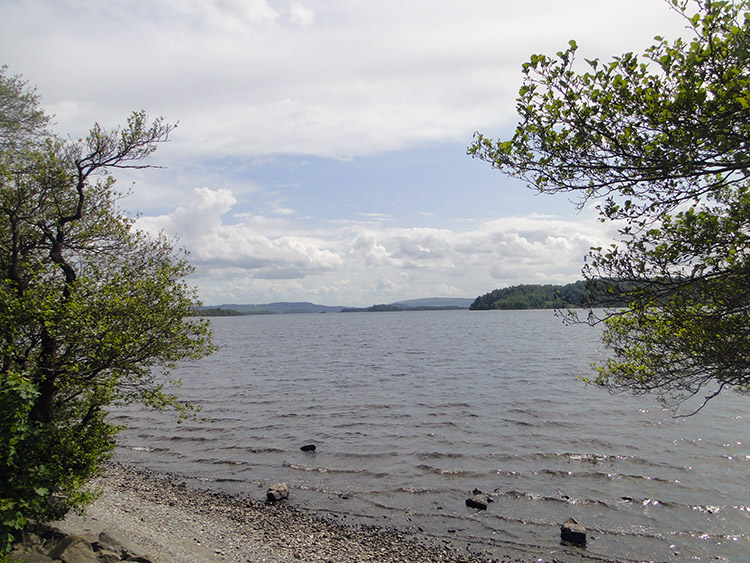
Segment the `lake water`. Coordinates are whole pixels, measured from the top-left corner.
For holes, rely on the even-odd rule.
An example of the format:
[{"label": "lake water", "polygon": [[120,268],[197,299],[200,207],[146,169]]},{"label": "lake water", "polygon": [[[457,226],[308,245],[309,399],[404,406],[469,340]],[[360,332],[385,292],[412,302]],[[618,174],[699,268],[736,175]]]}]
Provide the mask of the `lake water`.
[{"label": "lake water", "polygon": [[[750,427],[744,413],[750,399],[728,394],[715,400],[695,417],[674,419],[651,397],[612,396],[577,379],[590,372],[588,365],[604,357],[596,327],[563,325],[552,311],[432,312],[324,314],[232,317],[211,319],[220,351],[204,360],[182,366],[175,374],[183,379],[182,397],[201,404],[208,421],[176,424],[172,417],[131,407],[118,412],[114,420],[130,427],[120,435],[118,458],[176,474],[199,485],[263,499],[269,482],[284,481],[291,487],[290,504],[322,512],[341,521],[400,527],[492,555],[509,552],[533,559],[648,561],[747,561],[750,557]],[[571,516],[590,530],[586,550],[559,545],[559,526]],[[468,509],[464,501],[476,487],[496,499],[485,512]],[[300,446],[311,443],[318,447],[314,453],[302,452]]]}]

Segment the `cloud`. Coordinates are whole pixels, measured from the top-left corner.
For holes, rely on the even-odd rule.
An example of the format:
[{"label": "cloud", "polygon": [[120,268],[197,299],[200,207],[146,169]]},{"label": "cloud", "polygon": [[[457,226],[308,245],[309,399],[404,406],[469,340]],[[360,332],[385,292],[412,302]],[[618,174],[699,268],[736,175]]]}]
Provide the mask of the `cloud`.
[{"label": "cloud", "polygon": [[597,223],[583,218],[579,221],[562,220],[552,216],[535,215],[512,217],[483,222],[468,230],[396,227],[364,221],[308,231],[291,222],[277,222],[278,237],[264,235],[253,215],[233,224],[226,224],[222,218],[231,215],[236,200],[230,191],[198,188],[190,204],[165,215],[139,218],[138,226],[153,233],[161,229],[170,234],[177,235],[189,251],[197,272],[192,280],[200,286],[204,300],[212,303],[229,301],[259,302],[321,298],[332,304],[363,305],[429,295],[458,295],[472,297],[496,288],[518,283],[561,283],[580,279],[580,265],[589,248],[606,240],[611,234]]},{"label": "cloud", "polygon": [[178,207],[172,214],[160,216],[140,218],[138,223],[140,228],[153,233],[163,230],[172,234],[179,234],[184,240],[191,241],[199,238],[206,233],[212,232],[221,227],[221,217],[229,211],[236,202],[236,200],[229,189],[212,190],[205,187],[193,189],[193,193],[195,197],[188,207]]},{"label": "cloud", "polygon": [[[27,0],[0,5],[0,33],[11,49],[4,60],[38,86],[45,106],[57,113],[60,131],[77,135],[86,131],[94,119],[110,124],[121,122],[130,111],[142,108],[183,125],[174,142],[181,154],[258,156],[283,153],[345,158],[404,148],[423,142],[464,139],[475,130],[496,129],[515,114],[514,98],[521,79],[520,66],[532,52],[560,50],[574,36],[587,56],[605,56],[648,46],[654,34],[680,31],[683,23],[664,4],[647,0],[613,3],[591,0],[571,4],[554,0],[539,0],[531,6],[490,0],[476,0],[467,5],[448,1],[314,2],[314,11],[305,1],[269,2],[262,0],[155,0],[138,4],[76,0],[37,3]],[[612,32],[613,21],[628,33]],[[81,61],[85,59],[88,72],[81,72]]]},{"label": "cloud", "polygon": [[356,235],[351,245],[352,254],[362,260],[366,266],[371,267],[386,266],[384,265],[398,266],[399,262],[393,259],[391,255],[385,247],[378,242],[376,233],[371,232],[362,232]]},{"label": "cloud", "polygon": [[[240,33],[261,24],[273,24],[279,17],[279,13],[270,7],[265,0],[155,0],[152,14],[157,15],[161,12],[165,17],[168,13],[173,16],[175,21],[185,27],[197,26],[210,31],[218,31],[224,33]],[[127,17],[124,10],[116,10],[116,15]]]},{"label": "cloud", "polygon": [[313,10],[305,7],[302,3],[293,1],[289,9],[289,18],[292,23],[302,26],[308,26],[312,25],[315,19],[315,14]]},{"label": "cloud", "polygon": [[207,188],[198,188],[193,191],[195,197],[189,206],[178,208],[170,214],[153,217],[141,217],[138,221],[138,227],[152,233],[162,231],[170,235],[179,237],[180,241],[191,253],[192,261],[196,267],[212,272],[219,268],[225,268],[232,276],[237,269],[258,278],[275,279],[290,279],[301,278],[314,273],[342,267],[342,258],[335,253],[322,247],[321,242],[304,236],[283,236],[271,238],[253,229],[251,217],[238,224],[226,225],[221,218],[227,214],[236,201],[229,190],[211,190]]},{"label": "cloud", "polygon": [[[442,294],[473,296],[512,283],[559,282],[576,280],[589,245],[606,243],[612,234],[586,215],[564,220],[559,215],[531,215],[530,209],[551,209],[551,205],[494,196],[509,183],[483,177],[447,158],[437,147],[456,146],[461,157],[475,130],[497,137],[512,132],[521,65],[533,52],[555,53],[575,37],[581,56],[606,58],[627,51],[641,52],[656,34],[673,37],[683,32],[684,23],[664,1],[636,0],[625,2],[538,0],[534,2],[404,0],[153,0],[133,3],[90,0],[0,2],[0,35],[7,46],[3,62],[37,86],[43,107],[55,115],[56,131],[74,138],[85,135],[94,121],[109,127],[121,124],[132,110],[144,109],[179,125],[170,143],[160,147],[152,163],[165,167],[143,176],[133,171],[117,172],[120,187],[138,178],[128,205],[145,213],[137,222],[143,229],[174,233],[190,251],[197,269],[193,279],[207,303],[305,298],[327,303],[357,305]],[[416,154],[421,160],[413,167],[403,165]]]}]

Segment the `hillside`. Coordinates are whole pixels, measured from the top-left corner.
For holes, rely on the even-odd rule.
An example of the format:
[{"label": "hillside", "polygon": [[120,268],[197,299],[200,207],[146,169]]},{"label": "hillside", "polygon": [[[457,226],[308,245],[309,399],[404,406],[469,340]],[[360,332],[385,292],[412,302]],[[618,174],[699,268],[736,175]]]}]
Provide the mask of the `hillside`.
[{"label": "hillside", "polygon": [[401,309],[418,308],[443,308],[450,307],[468,309],[475,299],[470,298],[421,298],[401,301],[390,304]]},{"label": "hillside", "polygon": [[280,314],[305,313],[317,313],[340,312],[344,307],[329,306],[319,305],[307,302],[276,302],[267,304],[226,304],[218,305],[218,308],[232,310],[242,313],[256,313],[260,312]]},{"label": "hillside", "polygon": [[277,302],[265,304],[224,304],[198,309],[197,314],[207,316],[220,316],[258,314],[295,314],[318,313],[358,312],[414,310],[468,309],[474,300],[470,298],[422,298],[402,301],[386,305],[375,305],[365,308],[320,305],[308,302]]},{"label": "hillside", "polygon": [[470,310],[485,310],[498,309],[503,310],[526,309],[547,309],[579,306],[582,302],[583,295],[586,291],[585,282],[577,282],[573,284],[561,285],[547,285],[526,284],[497,289],[486,294],[480,296],[470,305]]},{"label": "hillside", "polygon": [[486,294],[477,297],[471,305],[469,310],[485,310],[498,309],[502,310],[525,309],[556,309],[596,306],[618,307],[623,306],[623,302],[618,297],[622,291],[632,288],[632,284],[620,283],[602,280],[594,281],[590,280],[561,285],[536,285],[532,284],[518,285],[495,290]]}]

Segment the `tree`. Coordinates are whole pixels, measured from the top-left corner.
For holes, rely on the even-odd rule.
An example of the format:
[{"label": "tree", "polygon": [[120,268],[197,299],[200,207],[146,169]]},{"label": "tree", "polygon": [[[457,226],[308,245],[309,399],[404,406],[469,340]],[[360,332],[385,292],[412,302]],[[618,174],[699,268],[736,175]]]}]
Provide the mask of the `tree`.
[{"label": "tree", "polygon": [[38,106],[38,99],[34,90],[28,87],[28,83],[17,76],[5,76],[7,66],[1,66],[0,71],[0,121],[0,149],[5,151],[20,147],[29,142],[47,133],[46,129],[49,119]]},{"label": "tree", "polygon": [[[608,298],[612,298],[607,291],[613,284],[600,280],[586,280],[563,285],[520,285],[497,289],[483,295],[478,296],[468,309],[473,310],[479,310],[538,309],[554,309],[577,308],[585,307],[594,301],[600,305],[603,294]],[[620,306],[624,304],[612,301],[611,306]]]},{"label": "tree", "polygon": [[724,389],[750,392],[750,132],[750,0],[722,1],[668,0],[671,7],[685,20],[691,37],[670,42],[659,36],[640,58],[629,52],[602,64],[597,58],[578,63],[576,42],[553,57],[534,55],[523,66],[524,80],[516,102],[520,120],[510,141],[496,141],[477,133],[468,153],[525,182],[540,193],[576,193],[578,207],[597,201],[601,220],[617,223],[620,237],[608,248],[593,248],[584,267],[585,278],[611,280],[609,296],[627,303],[627,307],[589,315],[588,322],[605,324],[604,341],[612,351],[612,359],[597,368],[596,383],[613,391],[654,392],[675,410],[690,397],[703,395],[699,409]]},{"label": "tree", "polygon": [[80,508],[93,496],[82,487],[100,471],[102,462],[110,456],[118,429],[106,420],[108,406],[136,402],[159,408],[172,407],[186,415],[192,407],[167,391],[169,372],[178,361],[200,357],[213,351],[207,322],[188,319],[197,303],[195,292],[183,279],[192,271],[183,253],[164,237],[151,238],[136,229],[134,222],[117,207],[121,196],[114,189],[113,169],[149,167],[145,160],[174,128],[158,119],[150,123],[143,112],[132,114],[124,128],[109,131],[96,124],[85,140],[64,141],[43,131],[47,122],[35,94],[22,80],[0,73],[0,293],[0,554],[27,519],[45,520],[58,518],[71,508]]}]

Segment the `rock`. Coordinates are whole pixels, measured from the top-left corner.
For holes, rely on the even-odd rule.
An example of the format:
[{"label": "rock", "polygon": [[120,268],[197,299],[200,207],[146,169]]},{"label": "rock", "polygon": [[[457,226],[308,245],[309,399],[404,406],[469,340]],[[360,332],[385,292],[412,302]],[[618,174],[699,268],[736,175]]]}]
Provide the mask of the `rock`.
[{"label": "rock", "polygon": [[270,485],[266,494],[266,503],[274,503],[288,498],[289,494],[288,488],[286,483],[281,482]]},{"label": "rock", "polygon": [[90,543],[79,536],[71,535],[65,537],[56,543],[49,553],[49,557],[53,559],[59,559],[67,563],[98,563],[98,559]]},{"label": "rock", "polygon": [[133,542],[128,538],[114,530],[108,529],[104,529],[98,536],[97,546],[99,550],[113,552],[120,555],[121,560],[131,560],[135,557],[141,556],[145,556],[146,550]]},{"label": "rock", "polygon": [[306,444],[308,445],[303,445],[300,449],[301,451],[308,452],[312,452],[316,451],[316,445],[312,444]]},{"label": "rock", "polygon": [[38,534],[33,531],[29,531],[23,534],[22,545],[32,550],[42,552],[44,544],[44,539]]},{"label": "rock", "polygon": [[122,556],[121,552],[116,552],[106,549],[101,549],[96,551],[97,556],[100,563],[117,563],[122,561]]},{"label": "rock", "polygon": [[41,553],[21,551],[13,550],[9,556],[9,561],[21,563],[54,563],[54,560],[48,556]]},{"label": "rock", "polygon": [[475,494],[471,497],[467,498],[465,502],[467,507],[482,510],[487,510],[489,503],[494,500],[487,494],[481,493]]},{"label": "rock", "polygon": [[577,546],[585,547],[586,543],[586,528],[580,524],[573,518],[569,518],[561,527],[561,542]]}]

